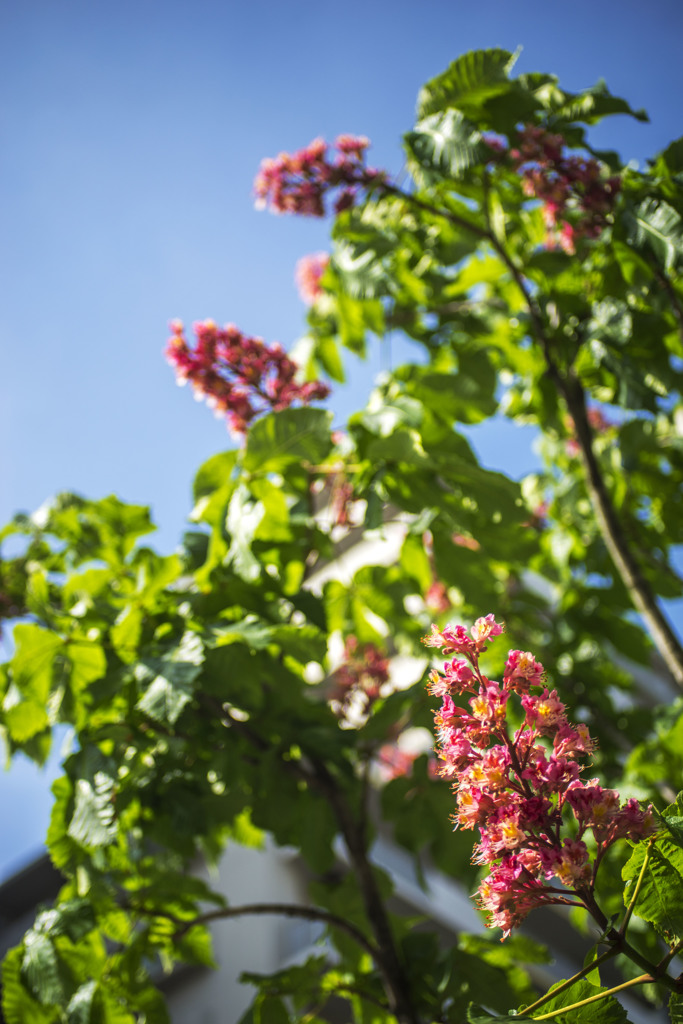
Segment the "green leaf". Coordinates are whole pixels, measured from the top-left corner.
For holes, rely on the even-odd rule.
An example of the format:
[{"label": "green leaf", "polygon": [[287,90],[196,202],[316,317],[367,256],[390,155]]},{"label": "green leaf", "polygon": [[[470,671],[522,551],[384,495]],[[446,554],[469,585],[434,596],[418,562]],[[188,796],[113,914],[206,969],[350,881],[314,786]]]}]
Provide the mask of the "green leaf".
[{"label": "green leaf", "polygon": [[13,949],[6,955],[2,967],[2,1006],[3,1014],[6,1024],[51,1024],[56,1018],[56,1011],[41,1006],[28,991],[21,978],[21,970],[23,958],[23,950],[20,946]]},{"label": "green leaf", "polygon": [[[661,932],[683,935],[683,849],[667,836],[657,838],[653,845],[634,911],[637,916],[651,923]],[[649,845],[648,841],[642,841],[636,845],[630,858],[622,869],[622,878],[629,883],[624,891],[625,906],[629,903],[633,886],[639,876]]]},{"label": "green leaf", "polygon": [[103,677],[106,672],[107,664],[103,648],[97,643],[85,641],[75,641],[67,645],[67,653],[71,666],[70,683],[76,695],[80,694],[89,684]]},{"label": "green leaf", "polygon": [[53,663],[56,655],[65,646],[62,638],[54,633],[32,624],[20,624],[15,627],[14,636],[16,647],[16,652],[12,660],[12,670],[14,679],[18,687],[28,696],[34,697],[39,703],[45,703],[50,693]]},{"label": "green leaf", "polygon": [[124,663],[131,663],[135,658],[142,629],[143,615],[141,607],[136,604],[130,604],[125,607],[116,620],[110,631],[110,638],[115,651]]},{"label": "green leaf", "polygon": [[231,479],[236,463],[238,452],[234,451],[226,451],[213,456],[201,465],[195,477],[193,484],[193,497],[196,502],[222,488]]},{"label": "green leaf", "polygon": [[45,707],[31,700],[20,700],[8,707],[5,702],[4,721],[12,741],[20,745],[38,735],[50,727],[49,718]]},{"label": "green leaf", "polygon": [[204,658],[203,646],[200,638],[191,632],[186,632],[179,645],[162,658],[148,660],[141,663],[136,670],[136,677],[143,682],[153,676],[143,695],[138,702],[137,708],[155,720],[173,725],[177,720],[184,706],[191,700],[194,681],[200,673]]},{"label": "green leaf", "polygon": [[239,1024],[290,1024],[290,1017],[281,998],[274,998],[264,994],[260,994],[244,1016],[240,1020]]},{"label": "green leaf", "polygon": [[672,993],[669,1001],[668,1008],[671,1024],[683,1024],[683,995],[679,993]]},{"label": "green leaf", "polygon": [[452,107],[469,110],[481,106],[485,101],[508,89],[509,75],[517,57],[501,48],[468,52],[455,60],[446,71],[428,82],[421,90],[418,97],[418,117],[423,118]]},{"label": "green leaf", "polygon": [[658,171],[660,168],[660,162],[663,163],[670,175],[676,175],[683,172],[683,136],[671,142],[667,148],[660,153],[656,162]]},{"label": "green leaf", "polygon": [[198,925],[189,929],[176,944],[179,957],[186,963],[212,968],[218,967],[213,955],[211,934],[205,926]]},{"label": "green leaf", "polygon": [[94,979],[80,986],[71,998],[67,1007],[68,1020],[69,1024],[90,1024],[93,1005],[93,1001],[97,987],[97,983]]},{"label": "green leaf", "polygon": [[255,473],[280,472],[292,463],[307,462],[314,465],[320,463],[331,450],[330,428],[332,413],[322,409],[300,408],[273,413],[256,422],[249,430],[243,464],[246,471]]},{"label": "green leaf", "polygon": [[28,986],[38,1001],[44,1005],[53,1005],[61,1003],[64,998],[64,987],[60,972],[57,955],[52,940],[45,934],[32,929],[27,934],[24,941],[24,954],[22,964],[22,973]]},{"label": "green leaf", "polygon": [[83,847],[90,848],[109,845],[116,839],[117,831],[112,800],[114,789],[114,781],[103,772],[96,772],[92,783],[84,778],[77,779],[75,789],[75,808],[68,830],[68,836]]},{"label": "green leaf", "polygon": [[344,365],[335,339],[330,336],[324,335],[315,337],[315,343],[313,349],[313,356],[320,364],[326,374],[334,380],[343,383],[345,379]]},{"label": "green leaf", "polygon": [[417,123],[414,130],[405,136],[406,147],[414,165],[416,174],[421,184],[426,187],[442,179],[458,180],[473,166],[482,162],[490,152],[481,142],[481,134],[459,111],[449,110],[443,113],[433,114]]},{"label": "green leaf", "polygon": [[[584,1006],[566,1012],[556,1018],[564,1024],[628,1024],[627,1012],[614,997],[609,996]],[[538,1015],[540,1016],[584,1000],[590,999],[601,993],[609,990],[605,987],[597,987],[583,978],[555,997],[550,999],[540,1007]],[[549,990],[550,993],[565,982],[560,981]],[[516,1021],[525,1018],[515,1017]]]},{"label": "green leaf", "polygon": [[87,899],[70,899],[38,915],[35,927],[55,937],[65,935],[75,944],[93,929],[95,922],[93,907]]},{"label": "green leaf", "polygon": [[679,213],[666,202],[649,196],[641,202],[638,207],[625,213],[624,217],[627,227],[627,240],[637,248],[650,248],[667,273],[671,272],[683,251],[683,225]]},{"label": "green leaf", "polygon": [[650,119],[644,109],[633,110],[627,101],[610,93],[604,81],[600,80],[592,87],[578,94],[565,93],[561,103],[555,106],[553,111],[556,116],[571,121],[581,121],[587,124],[593,124],[606,116],[620,114],[628,115],[640,121],[646,122]]},{"label": "green leaf", "polygon": [[193,484],[193,493],[195,504],[191,514],[191,519],[196,522],[204,522],[217,527],[221,527],[225,507],[235,486],[234,472],[238,455],[237,451],[228,451],[215,456],[208,460],[200,467]]}]

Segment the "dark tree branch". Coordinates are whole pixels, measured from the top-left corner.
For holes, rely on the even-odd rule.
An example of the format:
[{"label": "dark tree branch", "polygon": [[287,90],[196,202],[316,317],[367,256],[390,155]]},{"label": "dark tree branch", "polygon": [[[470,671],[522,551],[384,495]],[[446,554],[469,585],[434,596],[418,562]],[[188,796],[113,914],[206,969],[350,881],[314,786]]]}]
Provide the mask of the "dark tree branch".
[{"label": "dark tree branch", "polygon": [[[367,854],[362,816],[356,819],[333,775],[322,761],[308,757],[297,760],[282,760],[283,769],[293,774],[323,796],[329,803],[335,816],[357,879],[365,910],[375,941],[372,955],[383,982],[390,1010],[396,1017],[398,1024],[419,1024],[418,1018],[413,1010],[405,972],[399,959],[387,913]],[[232,718],[229,711],[214,698],[206,694],[199,694],[201,702],[221,718],[229,720],[229,725],[259,750],[264,752],[270,748],[268,742],[256,734],[249,723]]]},{"label": "dark tree branch", "polygon": [[678,686],[683,689],[683,648],[643,574],[628,542],[605,485],[592,445],[592,433],[587,415],[584,391],[578,380],[560,378],[558,385],[573,421],[586,479],[586,486],[601,534],[610,555],[637,611],[641,614],[662,657]]},{"label": "dark tree branch", "polygon": [[176,932],[176,937],[180,938],[193,927],[218,920],[247,915],[276,915],[301,918],[313,921],[319,921],[344,931],[376,961],[378,956],[377,948],[350,922],[332,913],[316,908],[284,903],[255,903],[233,907],[221,908],[207,912],[191,920],[183,922]]},{"label": "dark tree branch", "polygon": [[418,1024],[418,1019],[413,1009],[405,972],[399,959],[387,913],[367,853],[362,822],[355,818],[343,794],[327,768],[322,762],[312,759],[311,764],[321,789],[329,800],[338,823],[354,869],[363,899],[366,913],[381,955],[381,962],[378,966],[385,979],[385,986],[390,1007],[400,1024]]}]

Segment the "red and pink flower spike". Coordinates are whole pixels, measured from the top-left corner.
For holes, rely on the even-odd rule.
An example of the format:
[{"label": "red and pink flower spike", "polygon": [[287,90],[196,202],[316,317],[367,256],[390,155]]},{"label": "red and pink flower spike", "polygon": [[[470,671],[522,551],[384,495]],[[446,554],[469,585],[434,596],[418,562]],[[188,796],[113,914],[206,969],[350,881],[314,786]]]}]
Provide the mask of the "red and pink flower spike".
[{"label": "red and pink flower spike", "polygon": [[[597,238],[607,225],[621,188],[621,179],[617,176],[606,177],[600,165],[594,158],[585,158],[576,154],[565,154],[565,141],[562,135],[550,133],[540,126],[528,125],[519,130],[516,146],[507,150],[507,158],[520,174],[524,195],[541,200],[543,218],[547,231],[545,246],[550,249],[560,249],[570,255],[575,253],[578,240]],[[500,137],[491,136],[484,139],[491,151],[491,162],[502,162],[506,157],[506,146]]]},{"label": "red and pink flower spike", "polygon": [[279,344],[267,345],[259,338],[247,336],[231,323],[220,329],[212,320],[194,324],[196,343],[193,348],[187,343],[182,322],[174,319],[170,325],[172,332],[166,347],[166,359],[174,367],[179,385],[189,382],[197,399],[204,399],[219,417],[225,417],[232,433],[239,435],[245,433],[250,422],[259,414],[286,409],[296,402],[304,404],[327,397],[330,389],[320,381],[297,382],[296,377],[298,369]]},{"label": "red and pink flower spike", "polygon": [[[653,807],[642,809],[633,798],[622,805],[617,791],[602,788],[597,779],[581,781],[581,762],[596,748],[585,724],[571,725],[556,691],[546,689],[544,668],[530,652],[509,651],[502,685],[483,676],[478,661],[488,642],[502,632],[503,627],[489,614],[477,620],[469,632],[463,625],[450,625],[439,631],[435,625],[424,643],[462,656],[445,662],[443,674],[432,671],[428,691],[442,698],[442,705],[435,715],[441,776],[451,780],[457,800],[455,827],[479,829],[480,840],[474,851],[474,861],[489,866],[489,873],[479,886],[478,901],[487,916],[487,925],[501,927],[506,938],[534,907],[551,904],[592,906],[597,869],[606,850],[621,837],[637,841],[655,833]],[[506,721],[511,699],[519,700],[524,714],[522,724],[512,731]],[[597,849],[592,863],[585,838],[590,831]],[[469,711],[454,700],[471,691]]]},{"label": "red and pink flower spike", "polygon": [[275,158],[264,159],[254,182],[257,209],[268,208],[277,213],[295,213],[307,216],[323,217],[326,212],[326,201],[334,192],[336,196],[333,206],[335,213],[354,205],[359,192],[387,180],[385,173],[365,166],[365,152],[370,143],[364,136],[340,135],[333,144],[337,154],[328,155],[328,144],[321,138],[316,139],[303,149],[292,154],[282,153]]}]

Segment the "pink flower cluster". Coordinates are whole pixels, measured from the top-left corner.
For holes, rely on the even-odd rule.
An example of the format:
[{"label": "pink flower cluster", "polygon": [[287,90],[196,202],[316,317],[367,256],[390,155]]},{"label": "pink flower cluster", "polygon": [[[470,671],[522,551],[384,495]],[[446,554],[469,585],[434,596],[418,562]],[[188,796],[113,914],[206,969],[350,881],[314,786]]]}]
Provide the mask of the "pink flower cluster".
[{"label": "pink flower cluster", "polygon": [[182,322],[176,320],[171,322],[172,334],[166,346],[166,357],[175,370],[179,385],[189,381],[197,398],[204,398],[220,417],[226,416],[231,432],[242,435],[251,420],[260,413],[285,409],[295,402],[305,403],[326,398],[330,388],[318,381],[299,383],[295,379],[298,368],[278,343],[268,346],[261,339],[247,336],[231,323],[220,329],[211,319],[194,325],[196,344],[193,349],[187,343]]},{"label": "pink flower cluster", "polygon": [[323,252],[303,256],[296,264],[295,273],[295,280],[301,298],[307,305],[314,305],[323,294],[320,282],[323,274],[329,263],[329,255]]},{"label": "pink flower cluster", "polygon": [[351,634],[345,641],[344,656],[345,660],[337,671],[331,698],[331,706],[339,718],[346,718],[353,705],[357,714],[365,715],[380,695],[381,687],[389,680],[389,661],[373,643],[365,644],[361,650],[357,638]]},{"label": "pink flower cluster", "polygon": [[254,183],[257,209],[268,207],[276,213],[292,213],[320,217],[325,215],[325,198],[334,191],[338,192],[332,209],[337,213],[354,205],[359,188],[366,188],[384,179],[384,173],[365,166],[364,157],[370,141],[362,136],[340,135],[333,144],[337,155],[328,156],[328,144],[321,138],[317,138],[304,148],[292,154],[282,153],[277,157],[263,160]]},{"label": "pink flower cluster", "polygon": [[[548,232],[546,243],[547,248],[559,247],[571,255],[579,238],[597,238],[605,227],[622,183],[618,176],[604,177],[600,164],[595,160],[573,155],[563,155],[564,141],[562,135],[549,133],[540,126],[527,125],[520,131],[517,146],[507,150],[507,155],[521,175],[525,194],[543,201],[543,216]],[[505,154],[505,148],[497,137],[486,140],[499,159]]]},{"label": "pink flower cluster", "polygon": [[[438,754],[443,763],[439,774],[451,780],[457,796],[456,827],[479,829],[480,841],[475,848],[474,860],[491,868],[479,887],[478,899],[490,927],[501,927],[506,937],[534,907],[554,903],[584,906],[584,897],[591,897],[597,869],[606,850],[619,838],[641,839],[655,832],[652,807],[643,811],[633,798],[622,805],[617,791],[602,788],[597,779],[582,782],[579,762],[596,748],[585,724],[571,725],[555,690],[547,690],[543,666],[528,652],[510,650],[501,683],[490,680],[480,673],[479,660],[489,641],[504,629],[489,615],[477,620],[469,633],[463,625],[448,626],[440,632],[435,625],[424,642],[456,657],[445,663],[443,673],[431,672],[429,691],[443,699],[435,718],[439,745]],[[512,697],[521,705],[522,721],[516,730],[509,730],[506,718]],[[584,836],[590,831],[598,848],[592,863]],[[455,702],[470,692],[472,697]]]}]

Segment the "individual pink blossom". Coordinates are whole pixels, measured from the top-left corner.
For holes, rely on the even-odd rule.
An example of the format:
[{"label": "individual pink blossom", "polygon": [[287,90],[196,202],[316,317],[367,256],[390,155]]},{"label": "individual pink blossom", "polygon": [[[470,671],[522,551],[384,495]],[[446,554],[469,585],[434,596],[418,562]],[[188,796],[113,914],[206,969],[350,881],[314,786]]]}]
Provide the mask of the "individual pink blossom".
[{"label": "individual pink blossom", "polygon": [[545,678],[545,672],[543,667],[530,652],[524,652],[512,649],[509,653],[504,672],[504,681],[517,693],[528,693],[530,686],[540,686]]},{"label": "individual pink blossom", "polygon": [[566,716],[564,715],[565,705],[559,701],[556,690],[549,692],[546,688],[540,696],[523,695],[521,699],[522,705],[526,712],[526,721],[529,726],[535,727],[540,736],[554,735],[561,726],[566,724]]},{"label": "individual pink blossom", "polygon": [[472,636],[478,646],[481,651],[481,645],[489,639],[501,634],[504,630],[504,625],[495,622],[493,614],[489,614],[476,620],[474,625],[471,630]]},{"label": "individual pink blossom", "polygon": [[295,279],[301,299],[308,305],[314,305],[324,293],[320,283],[321,278],[329,263],[329,254],[320,252],[302,257],[296,264]]},{"label": "individual pink blossom", "polygon": [[266,411],[287,409],[295,402],[304,404],[327,397],[330,389],[320,381],[297,382],[298,369],[279,344],[267,345],[259,338],[247,336],[231,323],[220,329],[212,320],[194,324],[196,343],[193,348],[188,345],[181,320],[173,320],[170,325],[172,332],[166,347],[166,359],[174,367],[179,385],[189,382],[196,397],[205,400],[218,416],[226,418],[230,430],[235,434],[243,434],[254,417]]},{"label": "individual pink blossom", "polygon": [[451,603],[448,597],[448,589],[445,583],[435,578],[430,585],[425,596],[425,603],[428,609],[436,613],[443,613],[449,610]]},{"label": "individual pink blossom", "polygon": [[[480,832],[474,852],[474,860],[490,869],[479,888],[478,899],[490,926],[502,927],[505,937],[535,907],[549,904],[592,905],[596,871],[605,851],[619,838],[642,839],[655,832],[653,809],[642,809],[634,799],[621,805],[617,791],[603,788],[597,779],[581,781],[581,763],[596,747],[585,724],[571,725],[557,691],[546,688],[544,668],[530,652],[509,651],[502,684],[483,676],[478,662],[488,642],[503,630],[491,614],[477,620],[469,633],[463,625],[450,625],[439,631],[435,625],[424,643],[442,648],[447,655],[460,655],[445,662],[443,673],[431,672],[429,690],[443,700],[435,715],[441,776],[451,780],[456,797],[455,826]],[[508,709],[513,701],[520,703],[524,721],[513,730],[507,724]],[[585,837],[590,832],[598,849],[592,863]]]},{"label": "individual pink blossom", "polygon": [[377,758],[385,781],[409,775],[412,771],[413,764],[420,753],[410,753],[402,750],[394,743],[392,744],[385,744],[377,751]]}]

